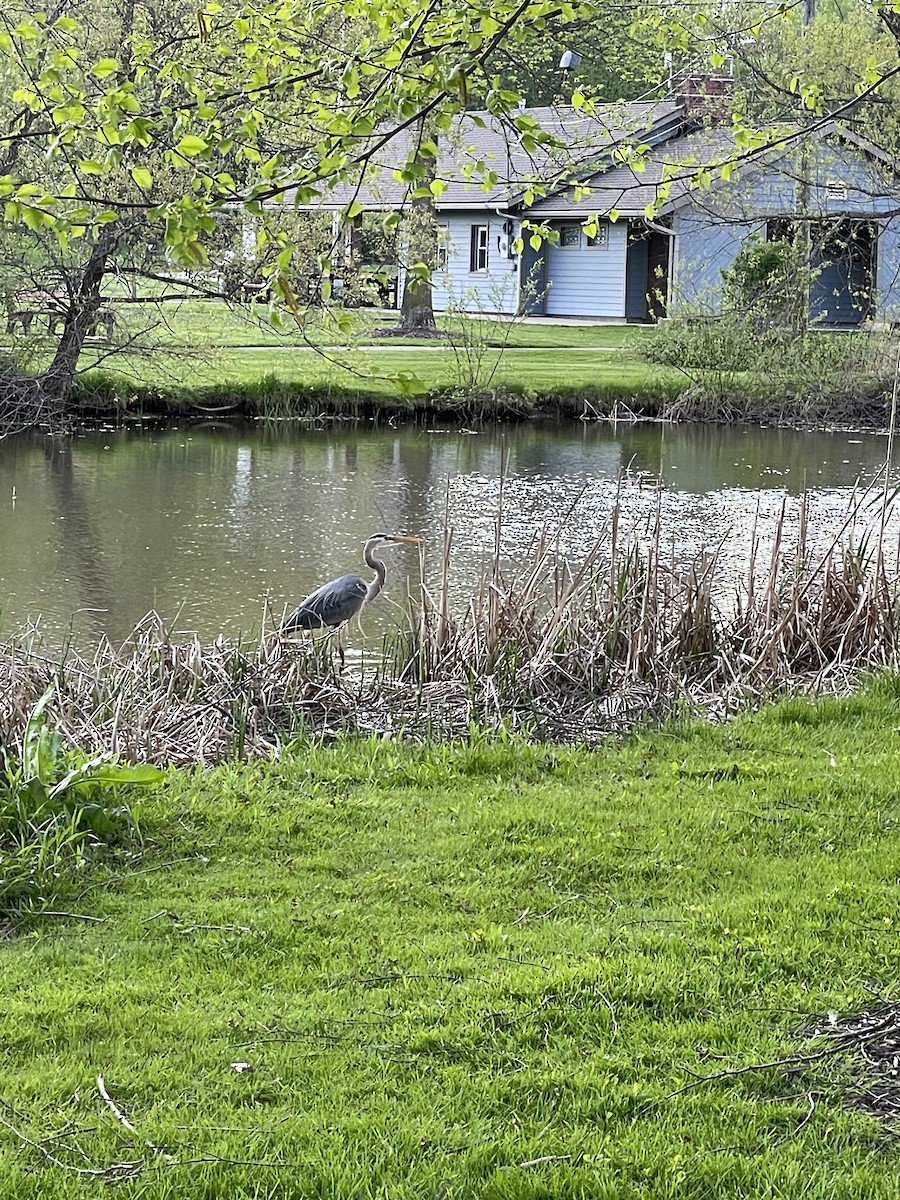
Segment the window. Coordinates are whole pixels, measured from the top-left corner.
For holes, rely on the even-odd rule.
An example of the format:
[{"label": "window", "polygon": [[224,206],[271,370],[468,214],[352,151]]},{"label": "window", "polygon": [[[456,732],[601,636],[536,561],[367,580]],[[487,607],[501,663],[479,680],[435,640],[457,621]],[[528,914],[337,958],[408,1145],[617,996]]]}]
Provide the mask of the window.
[{"label": "window", "polygon": [[596,234],[592,237],[587,237],[587,244],[589,248],[607,250],[609,242],[609,226],[605,223],[599,223]]},{"label": "window", "polygon": [[488,270],[489,225],[471,225],[470,255],[470,273],[482,273]]},{"label": "window", "polygon": [[581,228],[580,224],[574,223],[567,223],[560,226],[559,233],[559,246],[564,249],[579,248],[581,244]]},{"label": "window", "polygon": [[436,269],[439,271],[446,271],[448,266],[449,228],[447,225],[438,225],[437,232]]},{"label": "window", "polygon": [[846,202],[848,197],[847,184],[839,180],[830,180],[825,184],[826,203],[841,203]]},{"label": "window", "polygon": [[780,241],[794,244],[796,232],[796,224],[792,219],[784,217],[778,217],[767,220],[766,229],[766,242]]}]

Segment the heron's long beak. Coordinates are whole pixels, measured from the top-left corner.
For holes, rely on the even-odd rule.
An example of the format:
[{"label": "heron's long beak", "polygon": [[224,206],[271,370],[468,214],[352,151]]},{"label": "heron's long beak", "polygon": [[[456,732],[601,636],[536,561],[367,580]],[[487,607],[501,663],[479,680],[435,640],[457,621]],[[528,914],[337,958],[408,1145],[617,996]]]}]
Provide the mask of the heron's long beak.
[{"label": "heron's long beak", "polygon": [[402,543],[417,544],[422,543],[424,539],[418,536],[395,536],[391,539],[395,542]]}]

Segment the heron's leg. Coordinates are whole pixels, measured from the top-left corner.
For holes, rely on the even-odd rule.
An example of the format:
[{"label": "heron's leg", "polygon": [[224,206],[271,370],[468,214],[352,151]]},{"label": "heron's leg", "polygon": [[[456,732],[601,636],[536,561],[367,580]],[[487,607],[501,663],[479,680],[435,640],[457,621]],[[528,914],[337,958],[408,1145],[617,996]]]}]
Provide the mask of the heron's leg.
[{"label": "heron's leg", "polygon": [[345,632],[348,628],[349,622],[345,622],[339,626],[336,632],[335,638],[342,669],[345,667],[345,648],[343,643]]}]

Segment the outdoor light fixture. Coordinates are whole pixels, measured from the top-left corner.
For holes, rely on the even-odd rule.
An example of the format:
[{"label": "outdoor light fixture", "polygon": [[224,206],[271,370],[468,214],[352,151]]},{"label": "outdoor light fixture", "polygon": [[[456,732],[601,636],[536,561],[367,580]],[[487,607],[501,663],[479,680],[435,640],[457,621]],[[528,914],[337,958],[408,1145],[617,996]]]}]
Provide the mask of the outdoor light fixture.
[{"label": "outdoor light fixture", "polygon": [[566,50],[561,57],[559,65],[560,69],[569,70],[573,70],[577,68],[582,60],[583,55],[577,51],[571,50]]}]

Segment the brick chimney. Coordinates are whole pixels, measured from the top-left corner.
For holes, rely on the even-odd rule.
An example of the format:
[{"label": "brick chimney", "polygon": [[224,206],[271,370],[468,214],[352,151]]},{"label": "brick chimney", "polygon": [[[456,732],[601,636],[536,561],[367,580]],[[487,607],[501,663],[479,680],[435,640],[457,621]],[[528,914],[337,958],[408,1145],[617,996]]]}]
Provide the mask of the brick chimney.
[{"label": "brick chimney", "polygon": [[709,124],[730,119],[731,113],[731,105],[734,89],[734,78],[730,75],[714,76],[697,73],[679,78],[674,81],[674,93],[684,106],[685,114],[689,121],[696,124]]}]

